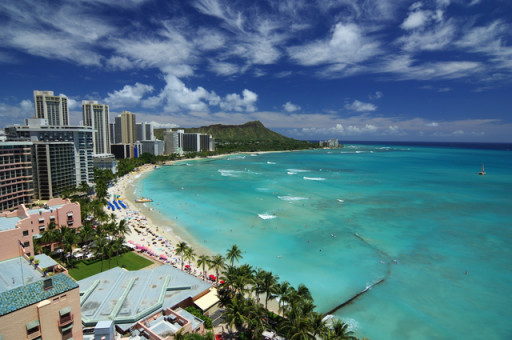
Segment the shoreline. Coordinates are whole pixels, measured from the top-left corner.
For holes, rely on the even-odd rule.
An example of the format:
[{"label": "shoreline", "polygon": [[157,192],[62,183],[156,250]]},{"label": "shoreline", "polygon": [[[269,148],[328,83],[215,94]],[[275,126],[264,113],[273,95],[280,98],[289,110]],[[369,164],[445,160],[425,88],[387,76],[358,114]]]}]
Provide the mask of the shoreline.
[{"label": "shoreline", "polygon": [[[216,159],[238,155],[292,152],[296,150],[285,150],[281,151],[243,152],[211,156],[204,158],[194,158],[167,162],[163,165],[146,164],[137,168],[133,171],[118,179],[114,186],[110,187],[108,191],[111,196],[110,201],[116,194],[125,204],[127,208],[113,211],[117,221],[125,219],[130,232],[125,235],[126,242],[133,245],[137,244],[146,247],[155,254],[152,258],[163,264],[168,263],[181,270],[180,258],[176,255],[175,248],[176,244],[183,241],[194,249],[196,259],[201,255],[212,256],[216,254],[187,232],[185,228],[162,214],[156,209],[148,206],[144,203],[136,203],[137,196],[136,191],[139,182],[160,166],[170,166],[183,162]],[[190,263],[189,273],[201,278],[202,270],[197,264],[197,259]],[[213,273],[206,267],[207,276]],[[166,256],[167,260],[160,259],[160,255]]]}]

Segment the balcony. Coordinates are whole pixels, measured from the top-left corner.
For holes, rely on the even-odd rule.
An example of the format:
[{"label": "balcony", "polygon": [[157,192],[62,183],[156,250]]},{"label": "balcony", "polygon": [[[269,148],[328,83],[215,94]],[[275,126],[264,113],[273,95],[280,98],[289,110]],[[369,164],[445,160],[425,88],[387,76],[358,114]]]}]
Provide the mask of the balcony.
[{"label": "balcony", "polygon": [[73,323],[74,319],[74,315],[70,313],[67,314],[63,316],[61,314],[61,316],[58,322],[58,325],[60,328],[68,326]]}]

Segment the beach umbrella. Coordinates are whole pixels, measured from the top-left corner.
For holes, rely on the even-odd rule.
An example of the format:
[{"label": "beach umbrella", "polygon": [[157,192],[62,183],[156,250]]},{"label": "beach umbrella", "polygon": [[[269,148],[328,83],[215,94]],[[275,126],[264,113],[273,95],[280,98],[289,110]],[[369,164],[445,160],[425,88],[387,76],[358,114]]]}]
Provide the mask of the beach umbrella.
[{"label": "beach umbrella", "polygon": [[134,244],[134,241],[132,240],[127,241],[132,244]]},{"label": "beach umbrella", "polygon": [[162,254],[159,256],[159,257],[164,260],[167,260],[168,259],[167,256],[166,256]]},{"label": "beach umbrella", "polygon": [[185,268],[188,268],[186,269],[190,268],[190,265],[185,265]]},{"label": "beach umbrella", "polygon": [[220,284],[224,284],[226,282],[224,280],[220,280],[219,282]]}]

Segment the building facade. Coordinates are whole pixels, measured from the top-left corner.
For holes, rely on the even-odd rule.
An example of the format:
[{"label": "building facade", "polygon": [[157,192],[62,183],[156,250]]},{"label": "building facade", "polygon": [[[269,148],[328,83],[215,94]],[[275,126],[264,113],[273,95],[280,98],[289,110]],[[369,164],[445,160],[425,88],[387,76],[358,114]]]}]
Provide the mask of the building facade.
[{"label": "building facade", "polygon": [[62,340],[73,339],[79,340],[83,339],[83,333],[81,321],[80,298],[78,284],[65,274],[61,273],[49,278],[36,277],[36,281],[17,287],[9,287],[0,291],[0,338],[6,339],[64,339]]},{"label": "building facade", "polygon": [[53,91],[40,91],[36,90],[32,93],[34,94],[35,116],[34,118],[47,119],[49,125],[61,126],[65,126],[69,125],[69,119],[68,102],[67,97],[62,95],[58,96],[55,96]]},{"label": "building facade", "polygon": [[164,132],[164,154],[167,155],[174,154],[183,155],[183,138],[184,130],[179,130],[175,131],[169,130]]},{"label": "building facade", "polygon": [[0,253],[0,262],[20,255],[20,241],[23,246],[23,252],[28,256],[34,255],[33,237],[38,238],[40,233],[46,230],[50,222],[54,222],[58,228],[63,225],[73,228],[78,228],[82,226],[80,207],[79,203],[57,198],[48,201],[47,205],[43,207],[29,209],[24,205],[20,205],[15,211],[5,211],[0,214],[0,238],[1,242]]},{"label": "building facade", "polygon": [[110,153],[109,120],[109,109],[108,105],[100,104],[96,101],[82,101],[82,112],[84,125],[92,127],[95,131],[93,133],[93,146],[94,154],[106,154]]},{"label": "building facade", "polygon": [[0,211],[17,207],[21,204],[26,204],[30,203],[34,194],[33,172],[32,163],[31,142],[0,142]]},{"label": "building facade", "polygon": [[136,140],[139,141],[150,141],[154,140],[153,125],[150,123],[143,122],[141,123],[136,123]]},{"label": "building facade", "polygon": [[[87,183],[91,185],[93,181],[93,129],[90,127],[78,126],[54,126],[44,125],[45,121],[40,119],[26,119],[27,125],[23,126],[19,125],[9,126],[5,129],[8,139],[11,140],[32,141],[34,151],[33,155],[34,168],[38,168],[38,172],[34,174],[35,179],[34,187],[37,198],[45,199],[53,197],[61,193],[54,190],[61,185],[54,186],[50,192],[47,187],[41,187],[43,179],[41,178],[47,177],[47,182],[56,183],[62,183],[66,187],[76,186],[81,183]],[[70,171],[74,171],[74,184],[68,175]],[[71,156],[74,160],[74,166],[69,163]],[[58,176],[66,176],[62,179]]]},{"label": "building facade", "polygon": [[145,141],[141,141],[137,142],[140,143],[141,147],[141,154],[144,153],[149,153],[156,156],[163,155],[164,143],[163,141],[157,140],[143,140]]},{"label": "building facade", "polygon": [[72,142],[35,142],[32,147],[32,151],[34,162],[34,195],[36,199],[46,200],[60,196],[65,190],[77,187],[77,179],[75,159],[75,150]]}]

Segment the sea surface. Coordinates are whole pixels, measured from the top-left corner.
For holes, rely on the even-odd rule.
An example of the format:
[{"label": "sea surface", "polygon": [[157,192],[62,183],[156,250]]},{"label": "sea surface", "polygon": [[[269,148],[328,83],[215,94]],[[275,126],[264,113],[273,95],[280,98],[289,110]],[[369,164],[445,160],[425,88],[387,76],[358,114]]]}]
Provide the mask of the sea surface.
[{"label": "sea surface", "polygon": [[[343,149],[233,155],[222,158],[183,162],[176,166],[164,166],[154,171],[139,182],[136,195],[152,197],[150,207],[182,227],[188,237],[215,253],[223,254],[235,243],[243,250],[243,262],[272,272],[295,286],[303,282],[312,292],[318,311],[325,313],[369,287],[368,291],[334,314],[348,323],[357,336],[381,339],[512,339],[512,150],[500,146],[442,145],[401,145],[345,145]],[[483,162],[488,175],[478,176]]]}]

